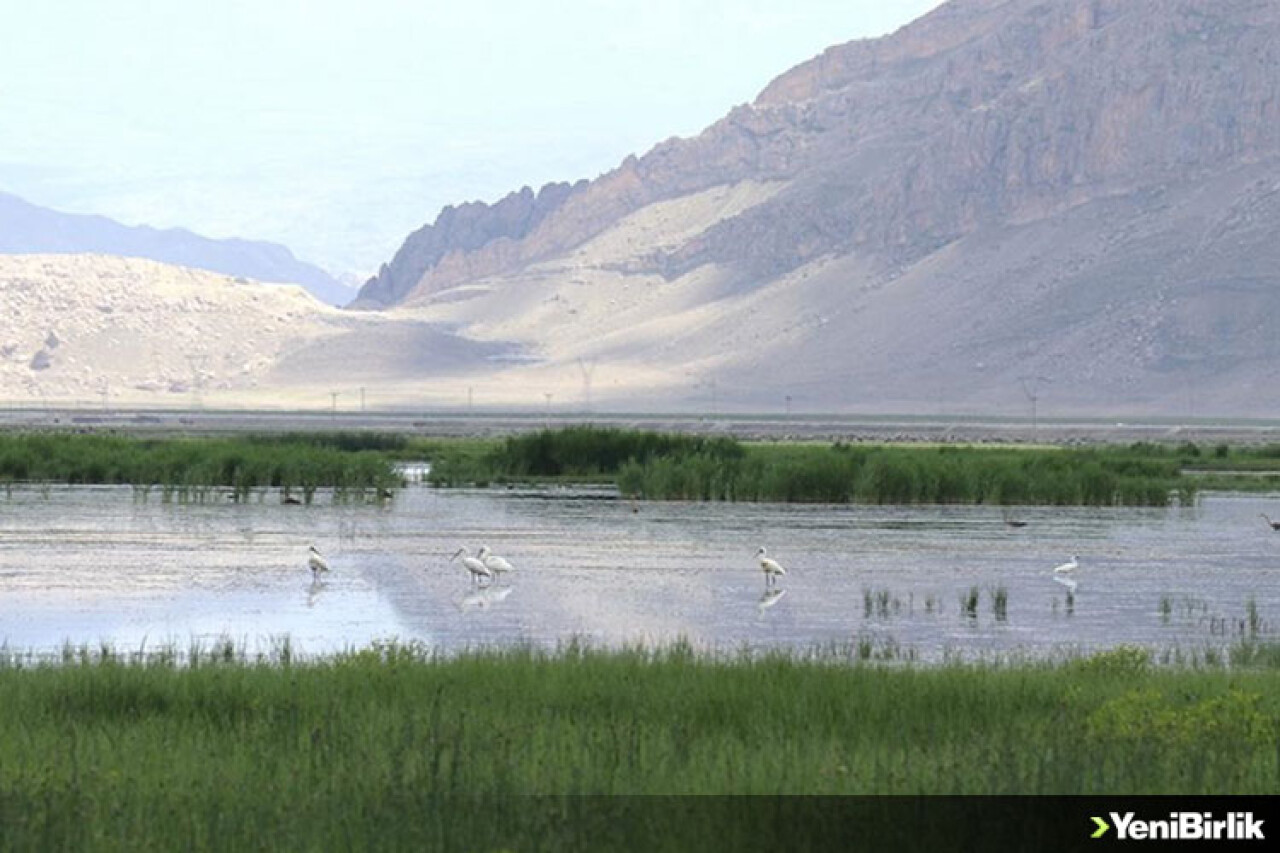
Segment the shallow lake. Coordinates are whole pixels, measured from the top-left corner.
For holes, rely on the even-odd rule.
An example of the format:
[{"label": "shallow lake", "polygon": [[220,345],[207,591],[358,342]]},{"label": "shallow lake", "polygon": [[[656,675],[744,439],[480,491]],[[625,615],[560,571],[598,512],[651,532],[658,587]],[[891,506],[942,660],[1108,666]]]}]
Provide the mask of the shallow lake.
[{"label": "shallow lake", "polygon": [[[287,635],[294,649],[313,654],[362,647],[376,640],[418,641],[442,650],[522,644],[552,647],[578,635],[598,644],[663,643],[684,637],[700,648],[847,648],[879,656],[932,660],[1010,655],[1044,657],[1129,643],[1194,652],[1223,648],[1256,631],[1273,639],[1280,616],[1280,539],[1258,515],[1280,516],[1280,495],[1207,494],[1193,507],[1163,509],[1017,508],[1010,515],[1026,525],[1010,527],[998,507],[865,507],[764,504],[631,503],[603,489],[438,490],[412,485],[384,504],[334,503],[324,494],[312,506],[284,506],[275,493],[246,502],[165,503],[155,493],[143,501],[129,487],[19,487],[0,495],[0,641],[12,651],[55,652],[66,644],[108,644],[121,651],[175,646],[180,650],[226,638],[250,650],[268,650]],[[485,543],[517,567],[504,582],[479,590],[451,554],[462,544],[474,550]],[[761,544],[789,571],[770,597],[754,554]],[[306,566],[311,543],[327,555],[333,571],[317,586]],[[1074,592],[1056,580],[1052,568],[1077,554]],[[976,587],[976,608],[966,601]]]}]

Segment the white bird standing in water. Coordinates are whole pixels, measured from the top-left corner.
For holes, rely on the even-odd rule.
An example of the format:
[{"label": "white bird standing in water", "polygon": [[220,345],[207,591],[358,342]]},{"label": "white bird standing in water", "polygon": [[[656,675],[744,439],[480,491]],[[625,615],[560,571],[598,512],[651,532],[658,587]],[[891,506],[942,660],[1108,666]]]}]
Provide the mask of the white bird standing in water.
[{"label": "white bird standing in water", "polygon": [[464,545],[450,558],[450,562],[462,555],[462,564],[471,574],[473,583],[478,583],[481,578],[492,579],[493,575],[492,571],[478,558],[470,555],[468,550]]},{"label": "white bird standing in water", "polygon": [[1073,556],[1070,561],[1062,564],[1054,568],[1053,570],[1055,574],[1065,574],[1073,572],[1079,567],[1078,556]]},{"label": "white bird standing in water", "polygon": [[786,570],[776,561],[766,556],[766,548],[760,547],[757,552],[761,568],[764,574],[766,582],[766,588],[775,583],[778,577],[786,574]]},{"label": "white bird standing in water", "polygon": [[309,567],[313,574],[313,578],[318,581],[322,572],[330,572],[330,567],[327,561],[314,545],[312,544],[309,551],[308,563]]},{"label": "white bird standing in water", "polygon": [[486,544],[479,549],[478,557],[484,565],[493,575],[498,580],[500,575],[514,571],[514,567],[503,557],[492,554],[490,549]]}]

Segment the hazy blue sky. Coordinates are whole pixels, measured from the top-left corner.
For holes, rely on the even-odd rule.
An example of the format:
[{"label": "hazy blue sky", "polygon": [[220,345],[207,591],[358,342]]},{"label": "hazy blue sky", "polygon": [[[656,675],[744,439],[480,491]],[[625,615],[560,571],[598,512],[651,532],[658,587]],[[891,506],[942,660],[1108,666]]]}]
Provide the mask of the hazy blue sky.
[{"label": "hazy blue sky", "polygon": [[739,103],[752,99],[770,79],[832,44],[887,33],[940,3],[936,0],[482,0],[444,3],[391,0],[46,0],[36,4],[2,0],[0,56],[0,188],[55,207],[164,226],[182,225],[207,234],[279,240],[302,256],[340,270],[369,271],[392,254],[405,235],[450,202],[495,198],[521,186],[594,176],[671,135],[692,135]]}]

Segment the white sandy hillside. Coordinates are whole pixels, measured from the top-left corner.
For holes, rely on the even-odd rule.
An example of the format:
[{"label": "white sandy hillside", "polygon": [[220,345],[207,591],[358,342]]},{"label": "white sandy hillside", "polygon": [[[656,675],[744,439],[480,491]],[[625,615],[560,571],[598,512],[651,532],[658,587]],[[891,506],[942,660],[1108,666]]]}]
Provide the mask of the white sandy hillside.
[{"label": "white sandy hillside", "polygon": [[685,245],[718,222],[736,216],[774,196],[785,183],[746,181],[647,206],[624,218],[613,227],[569,253],[525,268],[519,273],[475,281],[431,295],[425,306],[425,314],[436,320],[460,324],[468,336],[482,340],[520,342],[550,363],[591,357],[631,345],[644,350],[644,361],[653,360],[652,346],[662,338],[635,332],[658,318],[670,318],[715,299],[720,278],[711,267],[670,282],[652,271],[652,255],[658,250]]},{"label": "white sandy hillside", "polygon": [[283,353],[334,332],[339,312],[320,303],[298,286],[257,284],[250,281],[143,260],[93,255],[0,255],[0,398],[14,402],[50,403],[100,399],[105,389],[112,401],[186,405],[197,393],[235,392],[254,388]]}]

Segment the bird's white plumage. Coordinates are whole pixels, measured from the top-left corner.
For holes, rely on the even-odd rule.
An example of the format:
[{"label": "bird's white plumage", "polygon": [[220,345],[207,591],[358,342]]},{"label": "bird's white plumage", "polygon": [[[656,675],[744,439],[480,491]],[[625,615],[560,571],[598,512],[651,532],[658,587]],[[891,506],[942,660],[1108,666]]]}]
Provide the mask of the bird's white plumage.
[{"label": "bird's white plumage", "polygon": [[493,575],[492,571],[478,558],[470,555],[468,549],[464,546],[458,549],[450,559],[450,561],[462,556],[462,564],[471,574],[473,582],[478,582],[480,578],[492,579]]},{"label": "bird's white plumage", "polygon": [[1079,567],[1078,556],[1073,556],[1071,560],[1054,568],[1053,571],[1058,574],[1062,574],[1074,572]]},{"label": "bird's white plumage", "polygon": [[489,547],[486,545],[481,547],[478,553],[478,557],[482,562],[495,576],[514,571],[514,566],[503,557],[492,554]]},{"label": "bird's white plumage", "polygon": [[327,561],[313,544],[309,549],[308,565],[313,574],[318,577],[321,572],[330,572],[330,567]]},{"label": "bird's white plumage", "polygon": [[760,547],[757,552],[761,569],[764,574],[767,585],[776,581],[777,578],[786,574],[786,569],[776,561],[768,557],[764,547]]}]

